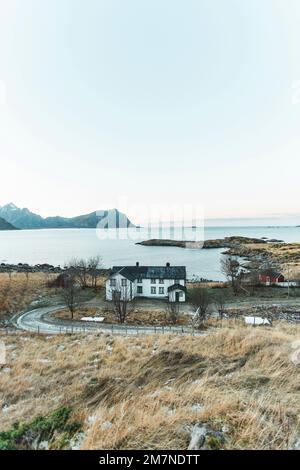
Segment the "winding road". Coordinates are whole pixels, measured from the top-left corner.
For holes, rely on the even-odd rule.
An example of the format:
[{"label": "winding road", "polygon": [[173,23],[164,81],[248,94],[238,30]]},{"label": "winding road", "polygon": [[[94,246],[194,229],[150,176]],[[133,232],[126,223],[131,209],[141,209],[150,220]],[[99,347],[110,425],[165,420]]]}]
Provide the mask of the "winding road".
[{"label": "winding road", "polygon": [[[169,333],[182,334],[203,335],[204,333],[187,326],[168,326],[164,327],[158,326],[138,326],[100,323],[85,321],[60,319],[53,316],[54,312],[64,309],[65,305],[57,305],[37,308],[17,314],[12,320],[12,324],[19,329],[30,332],[34,332],[43,334],[84,333],[101,331],[106,333],[127,335],[138,334],[160,334]],[[295,305],[295,299],[291,299],[275,303],[270,301],[262,302],[260,305],[270,306],[279,305],[283,307]],[[253,306],[253,302],[245,303],[239,307]]]},{"label": "winding road", "polygon": [[21,313],[14,317],[13,324],[18,328],[30,332],[45,334],[86,333],[100,331],[113,334],[121,334],[125,335],[134,334],[160,334],[169,333],[186,334],[201,335],[202,333],[187,327],[179,327],[173,326],[163,327],[141,326],[127,326],[123,325],[87,322],[58,319],[53,316],[55,312],[65,308],[63,305],[57,305],[33,309],[29,311]]}]

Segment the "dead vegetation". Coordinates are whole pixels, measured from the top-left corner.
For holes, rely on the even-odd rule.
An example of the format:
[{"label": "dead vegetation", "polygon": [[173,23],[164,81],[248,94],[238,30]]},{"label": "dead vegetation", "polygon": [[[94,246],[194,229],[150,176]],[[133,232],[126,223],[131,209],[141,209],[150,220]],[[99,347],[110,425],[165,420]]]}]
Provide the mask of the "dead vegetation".
[{"label": "dead vegetation", "polygon": [[52,275],[41,273],[0,273],[0,322],[8,318],[13,314],[24,309],[34,300],[42,298],[48,291],[47,284]]},{"label": "dead vegetation", "polygon": [[[137,308],[135,307],[129,311],[126,317],[126,324],[130,326],[166,326],[173,325],[174,323],[168,310]],[[103,323],[114,324],[118,324],[119,321],[112,308],[106,307],[80,306],[74,313],[73,320],[81,320],[82,317],[92,317],[103,316],[104,318]],[[183,313],[179,311],[176,320],[176,325],[191,325],[191,316]],[[66,320],[70,319],[69,310],[65,309],[55,313],[53,316],[57,318]]]},{"label": "dead vegetation", "polygon": [[300,435],[300,366],[295,357],[295,342],[300,336],[299,326],[279,323],[273,328],[241,327],[232,323],[229,327],[222,327],[207,335],[199,337],[170,335],[114,337],[102,334],[42,336],[25,334],[5,335],[0,336],[6,345],[7,363],[0,368],[1,431],[8,431],[15,422],[30,423],[37,416],[48,416],[60,407],[70,407],[73,411],[70,419],[79,423],[84,433],[80,448],[88,449],[188,449],[192,426],[202,423],[221,433],[224,438],[223,449],[282,449],[293,448]]}]

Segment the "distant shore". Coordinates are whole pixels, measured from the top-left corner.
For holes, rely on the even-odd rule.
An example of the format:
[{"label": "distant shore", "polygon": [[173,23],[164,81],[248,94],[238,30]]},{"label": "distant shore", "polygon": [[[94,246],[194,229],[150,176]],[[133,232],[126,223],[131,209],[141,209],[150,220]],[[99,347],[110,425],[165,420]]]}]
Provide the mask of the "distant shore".
[{"label": "distant shore", "polygon": [[157,246],[201,249],[225,249],[224,254],[233,256],[237,256],[246,260],[250,263],[255,260],[271,265],[279,266],[282,271],[290,276],[300,277],[300,243],[286,243],[282,240],[262,238],[253,238],[247,237],[233,236],[220,239],[205,240],[204,242],[200,242],[173,240],[166,240],[154,239],[142,241],[136,244],[147,246]]}]

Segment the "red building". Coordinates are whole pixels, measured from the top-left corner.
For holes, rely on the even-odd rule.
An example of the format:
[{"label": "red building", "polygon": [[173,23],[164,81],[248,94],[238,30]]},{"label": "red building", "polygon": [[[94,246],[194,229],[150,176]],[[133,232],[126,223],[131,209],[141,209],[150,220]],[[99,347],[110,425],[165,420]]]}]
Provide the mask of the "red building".
[{"label": "red building", "polygon": [[280,283],[285,281],[285,279],[282,273],[275,271],[271,269],[269,269],[259,273],[259,281],[263,284],[268,285]]}]

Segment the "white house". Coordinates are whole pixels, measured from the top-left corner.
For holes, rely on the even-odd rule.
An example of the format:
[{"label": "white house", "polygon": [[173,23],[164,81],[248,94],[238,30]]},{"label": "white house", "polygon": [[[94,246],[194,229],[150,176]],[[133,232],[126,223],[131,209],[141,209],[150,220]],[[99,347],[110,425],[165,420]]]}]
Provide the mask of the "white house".
[{"label": "white house", "polygon": [[135,266],[114,266],[111,271],[106,283],[106,300],[113,300],[113,296],[119,296],[124,300],[131,300],[138,297],[165,299],[171,302],[185,302],[186,298],[186,268],[183,266],[172,266],[168,263],[164,266],[141,266],[137,262]]}]

